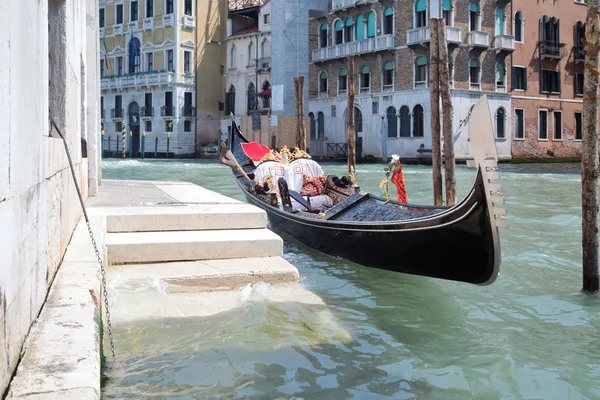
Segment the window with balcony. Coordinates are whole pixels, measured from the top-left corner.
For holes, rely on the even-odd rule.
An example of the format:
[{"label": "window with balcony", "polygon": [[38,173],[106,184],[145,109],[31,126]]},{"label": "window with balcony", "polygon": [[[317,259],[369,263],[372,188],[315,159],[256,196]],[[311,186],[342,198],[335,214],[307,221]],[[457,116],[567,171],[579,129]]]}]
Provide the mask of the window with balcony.
[{"label": "window with balcony", "polygon": [[115,12],[116,16],[115,21],[116,19],[116,24],[122,24],[123,22],[123,4],[117,4],[115,7]]},{"label": "window with balcony", "polygon": [[193,4],[192,0],[185,0],[184,3],[184,14],[190,16],[192,16],[193,15],[192,2]]},{"label": "window with balcony", "polygon": [[316,122],[314,113],[310,112],[309,111],[308,117],[309,115],[310,127],[310,138],[312,139],[316,139]]},{"label": "window with balcony", "polygon": [[142,111],[142,116],[145,117],[149,117],[153,116],[153,94],[151,93],[145,93],[144,104],[144,108]]},{"label": "window with balcony", "polygon": [[471,59],[469,63],[469,90],[481,90],[481,70],[479,60],[475,59]]},{"label": "window with balcony", "polygon": [[367,16],[367,38],[371,38],[376,36],[376,15],[374,11],[370,11],[368,15]]},{"label": "window with balcony", "polygon": [[443,0],[442,5],[442,11],[446,26],[453,26],[453,7],[451,3],[451,0]]},{"label": "window with balcony", "polygon": [[523,91],[527,89],[527,85],[526,68],[523,66],[512,66],[512,80],[513,90],[523,90]]},{"label": "window with balcony", "polygon": [[165,0],[165,14],[172,14],[174,10],[174,4],[173,0]]},{"label": "window with balcony", "polygon": [[370,81],[371,73],[369,65],[365,65],[361,67],[360,72],[360,92],[362,93],[371,91],[370,90]]},{"label": "window with balcony", "polygon": [[122,99],[122,95],[115,95],[115,112],[114,117],[117,118],[123,118],[123,110]]},{"label": "window with balcony", "polygon": [[582,140],[583,128],[582,123],[583,125],[582,117],[582,113],[580,112],[576,112],[574,113],[575,123],[575,139],[578,140]]},{"label": "window with balcony", "polygon": [[191,73],[191,52],[189,51],[184,51],[184,73]]},{"label": "window with balcony", "polygon": [[498,35],[505,35],[506,33],[505,12],[504,8],[496,8],[495,15],[495,34]]},{"label": "window with balcony", "polygon": [[560,52],[561,44],[559,41],[560,34],[559,33],[559,20],[555,17],[551,17],[544,15],[540,20],[540,53],[542,57],[561,58]]},{"label": "window with balcony", "polygon": [[481,30],[480,11],[478,4],[477,4],[473,2],[469,4],[469,31],[479,31]]},{"label": "window with balcony", "polygon": [[119,76],[123,75],[123,58],[122,56],[118,56],[115,60],[116,60],[116,74]]},{"label": "window with balcony", "polygon": [[411,135],[411,130],[410,111],[409,107],[405,105],[400,108],[400,137],[410,137]]},{"label": "window with balcony", "polygon": [[154,70],[153,59],[153,53],[151,52],[147,53],[146,54],[146,70],[147,72],[151,72]]},{"label": "window with balcony", "polygon": [[154,16],[153,14],[154,8],[154,0],[146,0],[146,11],[145,16],[146,18],[150,18]]},{"label": "window with balcony", "polygon": [[577,62],[581,62],[585,60],[585,53],[583,44],[585,39],[585,24],[580,21],[578,21],[575,25],[574,31],[575,35],[574,40],[574,60]]},{"label": "window with balcony", "polygon": [[396,109],[392,106],[387,109],[386,115],[387,117],[387,136],[390,138],[396,138],[397,136],[398,131],[397,126],[398,122],[398,118],[396,114]]},{"label": "window with balcony", "polygon": [[363,15],[359,15],[356,20],[355,29],[355,37],[357,41],[364,40],[365,38],[365,20]]},{"label": "window with balcony", "polygon": [[326,71],[322,71],[319,76],[319,93],[327,93],[328,89],[328,76]]},{"label": "window with balcony", "polygon": [[168,71],[172,71],[174,70],[173,57],[173,50],[167,50],[167,69]]},{"label": "window with balcony", "polygon": [[541,76],[541,92],[546,93],[560,93],[560,72],[555,70],[544,70],[543,68]]},{"label": "window with balcony", "polygon": [[130,21],[132,22],[137,21],[139,17],[138,10],[138,1],[134,0],[132,0],[130,3]]},{"label": "window with balcony", "polygon": [[538,139],[541,140],[547,140],[548,138],[548,111],[544,109],[540,109],[538,113]]},{"label": "window with balcony", "polygon": [[100,8],[99,11],[99,28],[104,28],[105,26],[105,8]]},{"label": "window with balcony", "polygon": [[415,89],[424,88],[428,87],[427,59],[423,56],[418,56],[415,60],[415,78],[414,85]]},{"label": "window with balcony", "polygon": [[192,97],[192,93],[190,92],[186,92],[185,91],[184,96],[183,117],[193,117],[194,115],[194,110]]},{"label": "window with balcony", "polygon": [[318,112],[317,117],[317,137],[320,138],[324,138],[324,125],[325,127],[324,120],[324,113],[322,112]]},{"label": "window with balcony", "polygon": [[394,12],[393,8],[389,7],[384,10],[383,17],[383,34],[385,35],[389,35],[394,33]]},{"label": "window with balcony", "polygon": [[554,110],[556,111],[553,111],[553,140],[562,140],[562,112],[558,110]]},{"label": "window with balcony", "polygon": [[174,114],[173,91],[168,91],[166,92],[165,93],[165,103],[164,107],[165,109],[164,116],[173,116]]},{"label": "window with balcony", "polygon": [[389,91],[393,90],[394,84],[394,65],[392,61],[389,61],[384,64],[383,69],[383,90],[385,91]]},{"label": "window with balcony", "polygon": [[413,109],[413,137],[424,137],[424,111],[422,105],[415,105]]},{"label": "window with balcony", "polygon": [[344,68],[342,68],[339,73],[338,76],[338,95],[345,95],[347,92],[347,70]]},{"label": "window with balcony", "polygon": [[582,73],[576,73],[575,76],[575,96],[583,96],[584,92],[584,74]]},{"label": "window with balcony", "polygon": [[506,90],[506,70],[505,65],[503,61],[498,61],[496,64],[496,91],[501,92],[505,92]]},{"label": "window with balcony", "polygon": [[427,26],[428,22],[427,17],[427,0],[417,0],[415,3],[414,26],[416,28],[423,27]]},{"label": "window with balcony", "polygon": [[495,117],[496,119],[496,138],[500,139],[504,139],[505,137],[505,121],[506,117],[505,108],[501,107],[497,109]]},{"label": "window with balcony", "polygon": [[523,14],[520,10],[515,13],[514,22],[514,31],[515,41],[518,42],[524,42],[524,19]]},{"label": "window with balcony", "polygon": [[320,48],[324,48],[328,46],[328,27],[325,23],[320,26],[319,35],[319,46]]},{"label": "window with balcony", "polygon": [[524,110],[522,109],[515,109],[515,134],[514,132],[515,139],[524,139],[524,133],[525,129],[524,125],[525,123],[524,114]]},{"label": "window with balcony", "polygon": [[341,20],[337,19],[334,23],[334,44],[339,44],[343,43],[343,26]]},{"label": "window with balcony", "polygon": [[344,30],[344,42],[350,42],[353,40],[354,24],[352,17],[348,17],[345,21]]}]

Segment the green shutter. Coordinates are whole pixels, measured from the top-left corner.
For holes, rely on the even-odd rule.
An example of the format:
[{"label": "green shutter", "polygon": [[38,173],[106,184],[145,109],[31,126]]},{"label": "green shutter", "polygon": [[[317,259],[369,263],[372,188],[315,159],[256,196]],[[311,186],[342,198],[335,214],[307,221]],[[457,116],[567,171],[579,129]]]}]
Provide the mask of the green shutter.
[{"label": "green shutter", "polygon": [[336,20],[334,26],[335,31],[341,31],[342,29],[342,24],[341,20]]},{"label": "green shutter", "polygon": [[393,70],[393,62],[391,61],[389,61],[384,64],[384,68],[383,68],[385,71],[389,71]]},{"label": "green shutter", "polygon": [[472,12],[477,12],[475,13],[479,12],[479,8],[478,7],[475,3],[471,3],[469,7],[469,10]]},{"label": "green shutter", "polygon": [[428,10],[427,9],[427,0],[417,0],[416,7],[416,12],[420,12]]},{"label": "green shutter", "polygon": [[475,59],[471,59],[469,65],[471,67],[479,67],[479,64],[477,60]]},{"label": "green shutter", "polygon": [[428,64],[427,63],[427,59],[423,56],[418,56],[416,60],[416,65],[420,66]]},{"label": "green shutter", "polygon": [[350,17],[348,17],[345,22],[345,25],[348,27],[353,25],[353,19]]},{"label": "green shutter", "polygon": [[451,11],[452,9],[452,5],[450,0],[443,0],[443,10],[447,11]]},{"label": "green shutter", "polygon": [[370,67],[368,65],[364,65],[361,69],[361,73],[364,74],[369,74],[370,72]]},{"label": "green shutter", "polygon": [[502,62],[498,62],[496,66],[496,78],[497,82],[503,82],[505,73],[504,70],[504,63]]},{"label": "green shutter", "polygon": [[390,16],[394,14],[393,8],[389,7],[387,8],[386,8],[384,12],[384,16]]},{"label": "green shutter", "polygon": [[344,68],[342,68],[339,73],[339,76],[342,77],[348,76],[347,75],[347,70]]},{"label": "green shutter", "polygon": [[327,24],[325,23],[321,25],[320,30],[324,30],[327,31]]},{"label": "green shutter", "polygon": [[363,15],[359,15],[356,20],[356,40],[363,40],[365,39],[364,34],[364,17]]},{"label": "green shutter", "polygon": [[512,83],[512,88],[513,90],[517,88],[517,80],[516,67],[513,66],[512,69],[512,75],[511,79]]},{"label": "green shutter", "polygon": [[369,13],[367,21],[367,37],[375,37],[376,27],[375,14],[373,11]]}]

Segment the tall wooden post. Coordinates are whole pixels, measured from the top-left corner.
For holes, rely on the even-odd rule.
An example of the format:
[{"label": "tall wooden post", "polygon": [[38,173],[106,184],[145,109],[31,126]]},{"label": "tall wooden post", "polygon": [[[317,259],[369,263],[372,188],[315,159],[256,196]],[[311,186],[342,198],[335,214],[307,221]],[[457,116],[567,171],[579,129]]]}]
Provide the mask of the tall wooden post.
[{"label": "tall wooden post", "polygon": [[442,205],[442,164],[440,122],[440,105],[439,68],[439,55],[438,30],[437,26],[439,21],[436,17],[429,20],[430,36],[430,74],[429,78],[430,96],[430,104],[431,116],[430,120],[432,140],[432,168],[434,205],[438,206]]},{"label": "tall wooden post", "polygon": [[297,120],[296,125],[297,132],[296,133],[296,147],[304,151],[306,150],[306,135],[304,123],[304,92],[303,88],[304,84],[304,76],[294,76],[294,90],[295,108]]},{"label": "tall wooden post", "polygon": [[448,49],[447,45],[445,20],[442,18],[438,20],[439,58],[439,72],[440,90],[442,105],[444,148],[445,181],[446,195],[446,204],[450,206],[455,204],[457,200],[456,189],[455,162],[452,115],[453,111],[450,88],[450,78],[448,62]]},{"label": "tall wooden post", "polygon": [[347,58],[347,65],[348,73],[347,77],[348,83],[347,125],[347,156],[348,170],[349,174],[353,174],[355,172],[356,160],[356,154],[355,150],[356,146],[356,139],[354,115],[354,104],[355,88],[354,79],[355,75],[354,62],[354,56],[350,54]]},{"label": "tall wooden post", "polygon": [[599,167],[598,144],[598,87],[599,63],[598,54],[600,50],[600,0],[588,0],[588,7],[586,23],[586,30],[583,113],[582,162],[582,234],[583,260],[583,292],[596,293],[600,290],[598,226],[598,181]]}]

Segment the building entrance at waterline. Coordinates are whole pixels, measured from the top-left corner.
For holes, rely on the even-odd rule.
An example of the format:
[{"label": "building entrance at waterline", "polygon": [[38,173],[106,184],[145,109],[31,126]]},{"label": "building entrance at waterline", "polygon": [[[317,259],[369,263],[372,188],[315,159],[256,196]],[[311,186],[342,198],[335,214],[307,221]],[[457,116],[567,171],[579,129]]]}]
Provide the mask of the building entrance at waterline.
[{"label": "building entrance at waterline", "polygon": [[141,144],[140,137],[140,106],[135,102],[131,102],[128,108],[129,124],[129,129],[132,136],[129,138],[131,146],[129,150],[131,157],[140,157],[140,148]]}]

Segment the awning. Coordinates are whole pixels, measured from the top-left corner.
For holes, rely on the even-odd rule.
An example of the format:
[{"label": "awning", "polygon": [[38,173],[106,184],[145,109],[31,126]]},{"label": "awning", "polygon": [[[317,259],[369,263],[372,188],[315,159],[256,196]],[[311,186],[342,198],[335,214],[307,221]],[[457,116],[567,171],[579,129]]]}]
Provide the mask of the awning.
[{"label": "awning", "polygon": [[271,97],[271,89],[269,88],[270,89],[266,89],[256,94],[256,96],[261,97]]}]

